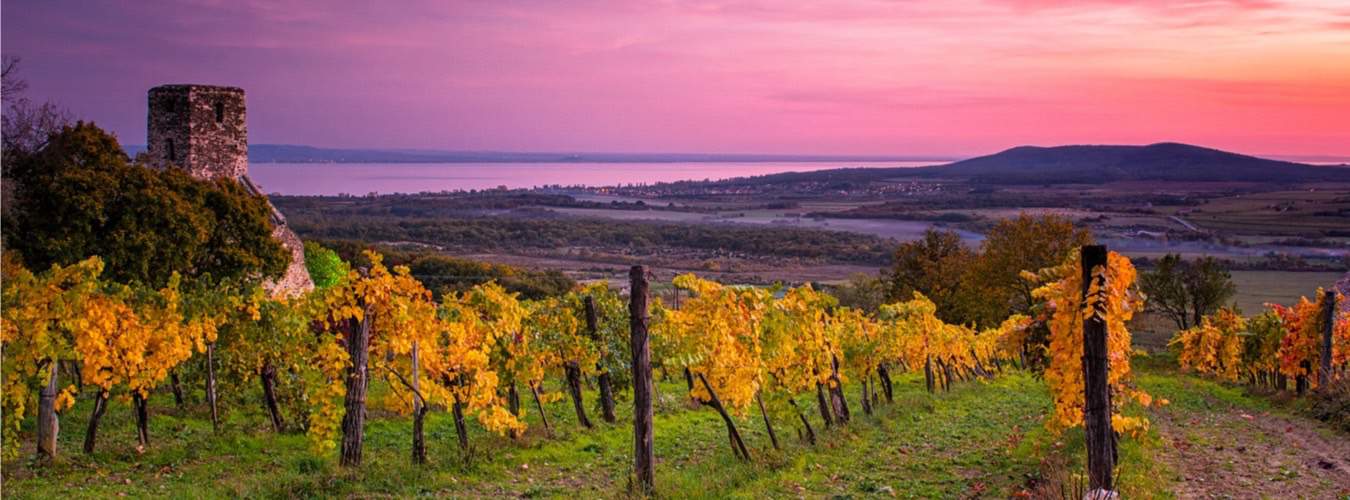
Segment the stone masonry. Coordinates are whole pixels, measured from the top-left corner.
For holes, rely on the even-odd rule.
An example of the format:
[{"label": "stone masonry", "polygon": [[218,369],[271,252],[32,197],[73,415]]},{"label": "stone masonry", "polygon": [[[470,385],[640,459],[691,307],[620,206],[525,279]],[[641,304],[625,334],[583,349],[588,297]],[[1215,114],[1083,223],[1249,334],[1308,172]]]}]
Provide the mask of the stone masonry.
[{"label": "stone masonry", "polygon": [[[203,85],[162,85],[148,91],[147,154],[153,166],[182,168],[198,179],[228,178],[240,182],[254,194],[263,195],[260,189],[247,177],[248,159],[245,96],[241,88]],[[279,279],[265,281],[264,286],[273,296],[295,296],[314,287],[305,267],[303,245],[297,235],[288,228],[283,215],[272,206],[273,235],[291,254],[291,263]]]},{"label": "stone masonry", "polygon": [[223,177],[238,179],[247,174],[247,135],[244,93],[240,88],[194,85],[164,85],[149,90],[147,152],[154,165],[171,165],[188,170],[194,177],[208,179]]}]

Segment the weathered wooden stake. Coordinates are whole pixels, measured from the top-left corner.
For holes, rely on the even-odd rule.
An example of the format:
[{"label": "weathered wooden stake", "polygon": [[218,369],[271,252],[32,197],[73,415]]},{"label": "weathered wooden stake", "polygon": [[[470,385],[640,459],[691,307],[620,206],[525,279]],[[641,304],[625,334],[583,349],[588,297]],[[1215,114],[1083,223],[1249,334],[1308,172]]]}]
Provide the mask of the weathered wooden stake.
[{"label": "weathered wooden stake", "polygon": [[839,376],[839,363],[837,357],[832,356],[832,361],[830,383],[829,391],[832,410],[836,421],[841,425],[847,424],[850,420],[850,414],[846,399],[843,392],[842,380]]},{"label": "weathered wooden stake", "polygon": [[366,393],[368,384],[368,356],[371,324],[373,313],[367,306],[361,322],[351,318],[347,321],[346,344],[351,365],[348,369],[344,402],[345,411],[342,421],[342,436],[340,464],[345,467],[356,467],[361,464],[362,456]]},{"label": "weathered wooden stake", "polygon": [[[602,418],[609,423],[616,422],[615,411],[615,403],[613,395],[611,374],[597,362],[597,381],[601,404]],[[598,330],[598,315],[595,308],[594,301],[590,295],[584,298],[585,315],[589,334],[592,340],[598,343],[602,342]]]},{"label": "weathered wooden stake", "polygon": [[653,407],[652,395],[653,393],[648,331],[648,310],[647,306],[648,286],[645,267],[638,265],[630,269],[630,323],[632,362],[631,366],[634,390],[634,473],[640,493],[649,495],[654,489]]},{"label": "weathered wooden stake", "polygon": [[[1084,311],[1083,330],[1084,339],[1083,360],[1085,397],[1084,420],[1088,456],[1089,490],[1113,490],[1113,471],[1116,460],[1116,444],[1111,422],[1111,398],[1108,380],[1109,368],[1106,323],[1091,311]],[[1090,283],[1093,278],[1093,269],[1107,265],[1107,251],[1104,246],[1093,245],[1081,247],[1082,295],[1086,303]]]},{"label": "weathered wooden stake", "polygon": [[87,426],[83,449],[86,454],[94,453],[97,431],[101,418],[106,410],[108,395],[105,390],[100,389],[96,395],[90,418]]},{"label": "weathered wooden stake", "polygon": [[55,409],[55,401],[58,391],[58,384],[59,362],[51,361],[48,366],[49,370],[48,383],[40,390],[37,429],[37,449],[39,461],[51,461],[56,457],[57,443],[57,437],[59,430],[59,421]]},{"label": "weathered wooden stake", "polygon": [[178,375],[177,375],[176,371],[170,371],[170,384],[172,393],[174,397],[176,407],[182,409],[185,403],[183,393]]},{"label": "weathered wooden stake", "polygon": [[1327,289],[1324,293],[1324,319],[1320,358],[1319,386],[1324,392],[1330,388],[1332,376],[1332,344],[1337,304],[1337,291]]},{"label": "weathered wooden stake", "polygon": [[817,382],[816,387],[817,405],[823,421],[826,428],[832,427],[834,423],[833,415],[831,409],[830,404],[826,397],[823,384]]},{"label": "weathered wooden stake", "polygon": [[530,387],[533,399],[540,414],[541,421],[546,433],[551,436],[553,433],[548,418],[541,401],[539,392],[538,385],[534,384],[526,384]]},{"label": "weathered wooden stake", "polygon": [[459,390],[462,385],[462,377],[458,377],[452,381],[448,376],[443,376],[442,381],[445,386],[453,388],[452,396],[453,400],[451,407],[455,429],[459,444],[463,457],[467,459],[469,446],[467,435],[467,429],[463,412],[464,406],[460,399]]},{"label": "weathered wooden stake", "polygon": [[133,406],[136,419],[138,442],[142,449],[147,448],[149,444],[148,439],[148,401],[138,392],[133,392]]},{"label": "weathered wooden stake", "polygon": [[426,452],[424,432],[424,418],[427,411],[426,404],[420,392],[420,364],[418,343],[414,341],[411,347],[411,378],[410,387],[413,399],[413,426],[412,461],[417,464],[424,464],[426,460]]},{"label": "weathered wooden stake", "polygon": [[751,457],[735,425],[734,420],[729,414],[720,400],[715,391],[707,381],[705,376],[699,372],[698,378],[708,393],[709,399],[703,404],[713,407],[723,419],[728,431],[729,440],[734,453],[739,458],[747,461],[751,461]]},{"label": "weathered wooden stake", "polygon": [[592,428],[593,425],[585,413],[585,407],[582,398],[582,393],[581,370],[578,364],[574,361],[565,363],[565,375],[567,388],[573,403],[574,409],[578,419],[578,423],[586,428]]},{"label": "weathered wooden stake", "polygon": [[208,343],[206,351],[207,375],[206,394],[210,409],[213,430],[219,431],[219,422],[214,365],[214,343]]},{"label": "weathered wooden stake", "polygon": [[796,412],[805,429],[807,439],[811,445],[816,445],[816,435],[809,421],[794,399],[789,398],[789,402]]},{"label": "weathered wooden stake", "polygon": [[860,393],[861,391],[861,405],[865,414],[870,416],[872,413],[872,409],[869,392],[868,391],[868,385],[869,379],[865,377],[861,382]]},{"label": "weathered wooden stake", "polygon": [[932,394],[935,390],[934,375],[932,367],[932,361],[931,357],[926,357],[924,368],[925,380],[925,385],[928,393]]},{"label": "weathered wooden stake", "polygon": [[775,434],[772,423],[767,413],[760,394],[757,391],[756,396],[756,400],[766,427],[767,432],[775,449],[780,449],[779,443]]},{"label": "weathered wooden stake", "polygon": [[893,387],[888,368],[885,363],[878,364],[878,375],[883,389],[885,397],[887,403],[893,403]]},{"label": "weathered wooden stake", "polygon": [[276,385],[276,367],[268,360],[260,370],[260,380],[263,389],[265,404],[267,408],[271,422],[275,432],[280,433],[284,431],[284,420],[280,411],[275,389]]}]

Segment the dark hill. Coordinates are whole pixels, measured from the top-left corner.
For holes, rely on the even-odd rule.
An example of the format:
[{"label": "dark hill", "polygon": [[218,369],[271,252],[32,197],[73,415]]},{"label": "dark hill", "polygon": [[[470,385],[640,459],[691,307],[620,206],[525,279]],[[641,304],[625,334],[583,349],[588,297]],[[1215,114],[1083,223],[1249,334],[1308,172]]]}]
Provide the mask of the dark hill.
[{"label": "dark hill", "polygon": [[1001,184],[1092,183],[1120,181],[1197,181],[1288,182],[1350,181],[1350,168],[1318,166],[1262,158],[1178,143],[1161,143],[1144,146],[1084,145],[1049,147],[1022,146],[991,155],[973,158],[945,165],[913,169],[900,175],[947,178],[963,178],[978,182]]}]

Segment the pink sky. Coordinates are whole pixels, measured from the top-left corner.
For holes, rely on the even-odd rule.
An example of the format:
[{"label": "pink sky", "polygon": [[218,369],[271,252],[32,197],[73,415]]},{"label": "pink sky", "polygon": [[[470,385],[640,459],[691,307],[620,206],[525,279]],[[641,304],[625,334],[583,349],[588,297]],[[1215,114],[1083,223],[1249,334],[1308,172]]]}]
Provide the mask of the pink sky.
[{"label": "pink sky", "polygon": [[713,152],[974,155],[1023,144],[1186,142],[1256,154],[1350,156],[1350,3],[1337,1],[1191,0],[830,1],[569,1],[385,2],[199,0],[182,2],[12,1],[3,4],[3,52],[21,56],[32,98],[55,100],[116,133],[125,143],[144,143],[145,91],[156,84],[189,82],[237,85],[248,91],[250,141],[324,146],[547,151]]}]

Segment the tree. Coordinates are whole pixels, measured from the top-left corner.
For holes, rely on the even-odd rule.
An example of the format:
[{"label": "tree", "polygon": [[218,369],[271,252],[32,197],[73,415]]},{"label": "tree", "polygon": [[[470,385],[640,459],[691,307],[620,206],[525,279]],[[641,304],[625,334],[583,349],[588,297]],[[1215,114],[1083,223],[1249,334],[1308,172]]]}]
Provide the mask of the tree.
[{"label": "tree", "polygon": [[1023,213],[1015,217],[1000,220],[989,230],[981,244],[979,256],[966,274],[971,287],[981,291],[983,299],[972,304],[974,310],[970,319],[985,327],[992,327],[1011,314],[1027,314],[1036,301],[1032,296],[1033,286],[1019,275],[1024,271],[1035,271],[1057,265],[1062,257],[1072,250],[1092,242],[1092,234],[1086,229],[1078,228],[1066,217],[1055,215],[1032,215]]},{"label": "tree", "polygon": [[90,418],[85,441],[85,452],[93,453],[97,428],[109,397],[123,391],[131,397],[136,415],[139,446],[143,448],[149,445],[147,400],[150,392],[163,381],[174,367],[191,357],[194,350],[205,351],[205,346],[215,340],[220,318],[213,315],[202,315],[192,318],[185,314],[179,287],[182,278],[174,273],[165,286],[157,291],[109,283],[109,291],[91,297],[88,306],[89,310],[76,339],[76,351],[80,354],[82,382],[98,387],[93,413]]},{"label": "tree", "polygon": [[1243,336],[1242,363],[1250,380],[1270,386],[1276,386],[1279,378],[1280,359],[1278,354],[1285,334],[1285,330],[1281,316],[1271,309],[1247,320],[1247,335]]},{"label": "tree", "polygon": [[0,68],[0,95],[3,99],[4,108],[3,116],[0,120],[0,135],[3,139],[0,154],[3,158],[5,175],[7,177],[10,166],[17,160],[41,149],[51,136],[70,124],[72,117],[68,111],[51,102],[36,105],[23,95],[28,87],[27,82],[19,78],[18,73],[20,58],[13,56],[4,56]]},{"label": "tree", "polygon": [[822,421],[827,426],[834,426],[836,412],[826,394],[826,387],[831,388],[831,397],[835,394],[833,384],[838,381],[834,362],[842,353],[842,345],[832,335],[838,333],[838,329],[829,326],[828,312],[838,304],[831,296],[818,292],[808,285],[787,290],[781,299],[773,301],[773,307],[764,315],[760,335],[760,343],[762,350],[762,383],[773,400],[785,399],[805,429],[808,440],[814,443],[815,433],[795,399],[799,395],[814,392]]},{"label": "tree", "polygon": [[173,368],[213,339],[220,319],[211,315],[192,315],[185,313],[179,286],[181,279],[175,273],[159,291],[101,281],[102,261],[95,256],[69,267],[55,266],[41,275],[32,275],[6,255],[4,274],[3,326],[0,338],[5,354],[3,362],[6,439],[10,439],[23,415],[33,384],[46,386],[41,394],[39,421],[52,427],[39,429],[39,452],[49,457],[55,454],[55,412],[73,403],[74,385],[57,394],[57,364],[67,361],[80,362],[80,381],[99,388],[87,429],[84,450],[92,454],[99,422],[111,395],[127,396],[134,403],[140,447],[148,446],[148,411],[145,399]]},{"label": "tree", "polygon": [[629,386],[632,380],[630,367],[631,347],[629,336],[629,315],[627,305],[623,299],[602,280],[586,286],[577,293],[569,294],[569,300],[581,302],[572,306],[580,315],[598,355],[595,369],[600,398],[602,417],[608,422],[612,423],[616,421],[614,393],[615,389]]},{"label": "tree", "polygon": [[[1284,330],[1277,355],[1279,359],[1279,370],[1281,374],[1295,379],[1297,392],[1301,394],[1310,388],[1315,387],[1317,380],[1315,369],[1319,362],[1323,325],[1323,309],[1320,303],[1301,296],[1299,301],[1290,307],[1277,304],[1268,304],[1272,311],[1280,317]],[[1321,297],[1324,291],[1319,288],[1313,297]]]},{"label": "tree", "polygon": [[[440,330],[430,292],[402,265],[391,271],[384,266],[381,255],[371,252],[366,256],[371,266],[359,273],[354,272],[336,286],[320,291],[315,300],[316,318],[324,329],[334,333],[317,349],[314,364],[321,367],[330,383],[314,400],[320,405],[317,418],[311,418],[311,434],[322,447],[329,446],[337,413],[334,403],[340,394],[342,403],[340,464],[346,467],[356,467],[362,463],[368,384],[373,370],[398,380],[412,395],[410,407],[414,412],[413,458],[420,463],[425,459],[421,427],[427,399],[421,390],[420,346],[437,344]],[[411,379],[401,371],[401,362],[408,362]]]},{"label": "tree", "polygon": [[225,178],[212,181],[196,180],[180,169],[157,169],[130,163],[115,138],[92,124],[80,122],[51,136],[49,142],[37,152],[17,159],[9,173],[16,181],[13,204],[6,213],[3,230],[6,244],[20,254],[29,268],[42,269],[54,264],[69,265],[96,254],[106,262],[105,277],[112,281],[155,288],[164,287],[175,272],[191,282],[255,281],[280,275],[288,265],[289,255],[274,238],[266,198],[249,193],[243,185]]},{"label": "tree", "polygon": [[869,314],[875,314],[885,301],[887,293],[886,284],[879,277],[863,273],[855,273],[849,277],[847,282],[830,291],[838,300],[841,306],[857,309]]},{"label": "tree", "polygon": [[599,355],[589,334],[583,332],[584,318],[577,313],[580,302],[573,293],[563,298],[550,298],[531,302],[528,330],[536,333],[542,348],[551,351],[551,359],[563,368],[567,393],[571,398],[579,424],[587,428],[594,427],[585,412],[585,406],[582,397],[582,375],[593,373]]},{"label": "tree", "polygon": [[335,285],[351,271],[350,265],[339,257],[337,253],[332,250],[312,241],[305,241],[304,246],[305,264],[311,279],[317,288],[323,289]]},{"label": "tree", "polygon": [[731,414],[744,415],[759,390],[762,358],[759,335],[759,324],[768,308],[770,296],[766,289],[754,288],[734,288],[698,278],[691,274],[676,276],[672,284],[690,292],[692,296],[677,310],[658,308],[660,320],[655,325],[656,337],[677,346],[669,351],[676,352],[697,383],[691,384],[689,395],[718,412],[726,426],[734,454],[740,459],[750,461],[751,457]]},{"label": "tree", "polygon": [[929,228],[922,239],[904,243],[894,253],[893,264],[886,278],[888,291],[887,301],[904,300],[919,292],[937,304],[938,314],[944,321],[962,323],[969,319],[968,311],[971,294],[963,283],[963,272],[972,266],[977,255],[962,243],[959,235],[952,231],[940,231]]},{"label": "tree", "polygon": [[1179,349],[1178,362],[1183,369],[1214,375],[1229,381],[1236,381],[1243,372],[1241,359],[1244,351],[1243,332],[1247,332],[1247,321],[1231,308],[1221,308],[1216,314],[1205,316],[1199,324],[1189,329],[1179,331],[1169,343],[1169,346],[1175,346]]},{"label": "tree", "polygon": [[465,411],[476,411],[476,418],[486,429],[502,434],[523,432],[525,426],[506,406],[502,398],[498,395],[499,379],[491,357],[497,347],[496,330],[483,320],[469,299],[470,294],[451,293],[444,297],[439,316],[443,326],[437,330],[438,340],[424,344],[423,358],[426,362],[427,375],[440,400],[451,409],[461,451],[467,451],[469,446],[465,418]]},{"label": "tree", "polygon": [[498,386],[505,386],[509,413],[521,424],[509,429],[514,438],[524,429],[524,411],[521,407],[517,384],[523,381],[531,391],[540,412],[541,422],[547,432],[550,428],[540,400],[538,384],[542,382],[546,369],[554,363],[554,357],[539,343],[535,329],[526,329],[529,310],[518,298],[518,294],[509,292],[495,282],[489,282],[472,289],[460,298],[464,305],[476,315],[482,326],[488,331],[487,336],[494,341],[490,355],[491,369],[500,380]]},{"label": "tree", "polygon": [[[308,354],[314,350],[315,335],[310,329],[309,318],[303,307],[304,299],[270,298],[259,284],[239,293],[223,290],[197,307],[219,310],[225,318],[219,330],[211,362],[218,362],[230,387],[242,394],[244,387],[256,378],[262,388],[263,402],[274,431],[281,432],[287,426],[283,408],[295,409],[300,406],[304,389],[302,377],[281,375],[299,373],[308,362]],[[303,424],[303,410],[291,420]],[[214,366],[208,368],[208,376],[214,378]]]},{"label": "tree", "polygon": [[1205,257],[1190,261],[1183,260],[1178,254],[1169,254],[1158,260],[1154,270],[1143,274],[1140,279],[1140,287],[1149,298],[1149,308],[1172,320],[1181,331],[1200,324],[1203,317],[1215,313],[1232,299],[1236,292],[1236,288],[1231,279],[1231,275],[1221,262],[1212,257]]},{"label": "tree", "polygon": [[80,324],[88,318],[87,302],[101,287],[98,277],[102,270],[102,262],[94,257],[68,267],[56,266],[38,275],[26,270],[10,253],[3,256],[3,298],[0,302],[0,347],[5,355],[0,360],[0,375],[4,381],[0,407],[0,415],[3,419],[3,454],[6,459],[18,456],[17,437],[20,425],[30,410],[34,387],[40,387],[38,418],[38,452],[41,458],[50,459],[56,455],[57,413],[74,403],[72,386],[59,394],[59,363],[79,360],[75,337],[83,334]]}]

